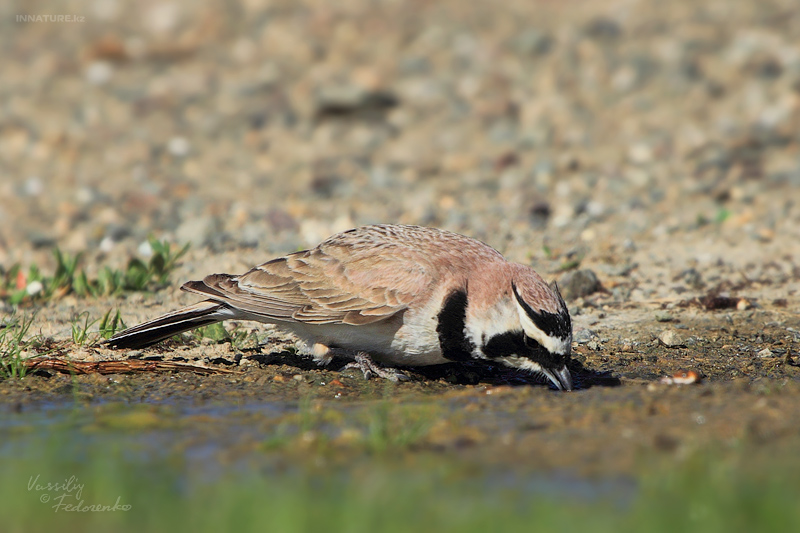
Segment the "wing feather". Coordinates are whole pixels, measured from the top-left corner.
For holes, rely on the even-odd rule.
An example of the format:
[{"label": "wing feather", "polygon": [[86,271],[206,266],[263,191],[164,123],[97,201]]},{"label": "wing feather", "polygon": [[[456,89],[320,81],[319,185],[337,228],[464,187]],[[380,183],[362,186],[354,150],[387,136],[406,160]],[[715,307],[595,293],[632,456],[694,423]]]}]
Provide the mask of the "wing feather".
[{"label": "wing feather", "polygon": [[246,312],[276,320],[300,322],[311,324],[333,324],[340,323],[360,325],[384,320],[406,309],[416,297],[427,292],[434,280],[423,259],[408,251],[398,254],[388,249],[376,256],[374,249],[351,247],[347,243],[325,242],[314,249],[296,253],[264,263],[239,276],[216,274],[208,276],[201,282],[189,282],[182,288],[219,299]]}]

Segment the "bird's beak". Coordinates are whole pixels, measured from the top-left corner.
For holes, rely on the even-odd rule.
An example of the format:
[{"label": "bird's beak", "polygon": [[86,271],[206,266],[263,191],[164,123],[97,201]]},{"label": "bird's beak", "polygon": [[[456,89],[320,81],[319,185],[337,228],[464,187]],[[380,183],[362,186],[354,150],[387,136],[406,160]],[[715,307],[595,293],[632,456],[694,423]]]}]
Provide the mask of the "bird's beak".
[{"label": "bird's beak", "polygon": [[573,385],[571,375],[566,365],[559,370],[542,369],[542,371],[559,390],[572,391]]}]

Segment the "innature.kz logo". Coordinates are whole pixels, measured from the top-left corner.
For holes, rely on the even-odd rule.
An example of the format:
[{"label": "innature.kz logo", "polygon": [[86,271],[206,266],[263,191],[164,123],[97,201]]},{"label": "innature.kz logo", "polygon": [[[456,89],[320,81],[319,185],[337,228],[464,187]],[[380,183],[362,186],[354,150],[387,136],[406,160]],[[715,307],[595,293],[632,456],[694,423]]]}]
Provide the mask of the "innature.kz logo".
[{"label": "innature.kz logo", "polygon": [[79,15],[27,15],[29,14],[21,15],[19,13],[16,17],[16,22],[81,22],[79,23],[85,22],[85,16]]}]

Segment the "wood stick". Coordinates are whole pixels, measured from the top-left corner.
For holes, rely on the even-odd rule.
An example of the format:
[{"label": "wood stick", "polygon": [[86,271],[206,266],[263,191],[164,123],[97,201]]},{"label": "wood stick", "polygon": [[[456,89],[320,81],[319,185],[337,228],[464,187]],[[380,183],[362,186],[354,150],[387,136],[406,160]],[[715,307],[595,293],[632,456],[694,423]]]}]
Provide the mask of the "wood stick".
[{"label": "wood stick", "polygon": [[89,374],[93,373],[106,374],[115,374],[141,372],[187,371],[202,374],[230,374],[234,371],[225,369],[200,366],[183,363],[164,361],[147,361],[135,359],[104,361],[74,361],[49,357],[36,357],[23,361],[29,371],[38,370],[50,370],[67,374]]}]

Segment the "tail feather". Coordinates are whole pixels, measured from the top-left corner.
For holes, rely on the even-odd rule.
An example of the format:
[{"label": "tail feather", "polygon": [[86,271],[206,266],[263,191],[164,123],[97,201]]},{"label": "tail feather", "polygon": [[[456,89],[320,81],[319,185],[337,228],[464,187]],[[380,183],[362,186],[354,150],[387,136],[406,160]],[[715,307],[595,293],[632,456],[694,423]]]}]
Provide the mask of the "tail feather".
[{"label": "tail feather", "polygon": [[121,348],[136,349],[150,346],[175,335],[202,326],[237,317],[237,313],[227,305],[213,300],[206,300],[190,306],[174,311],[152,320],[127,329],[108,339],[105,344],[113,348]]}]

